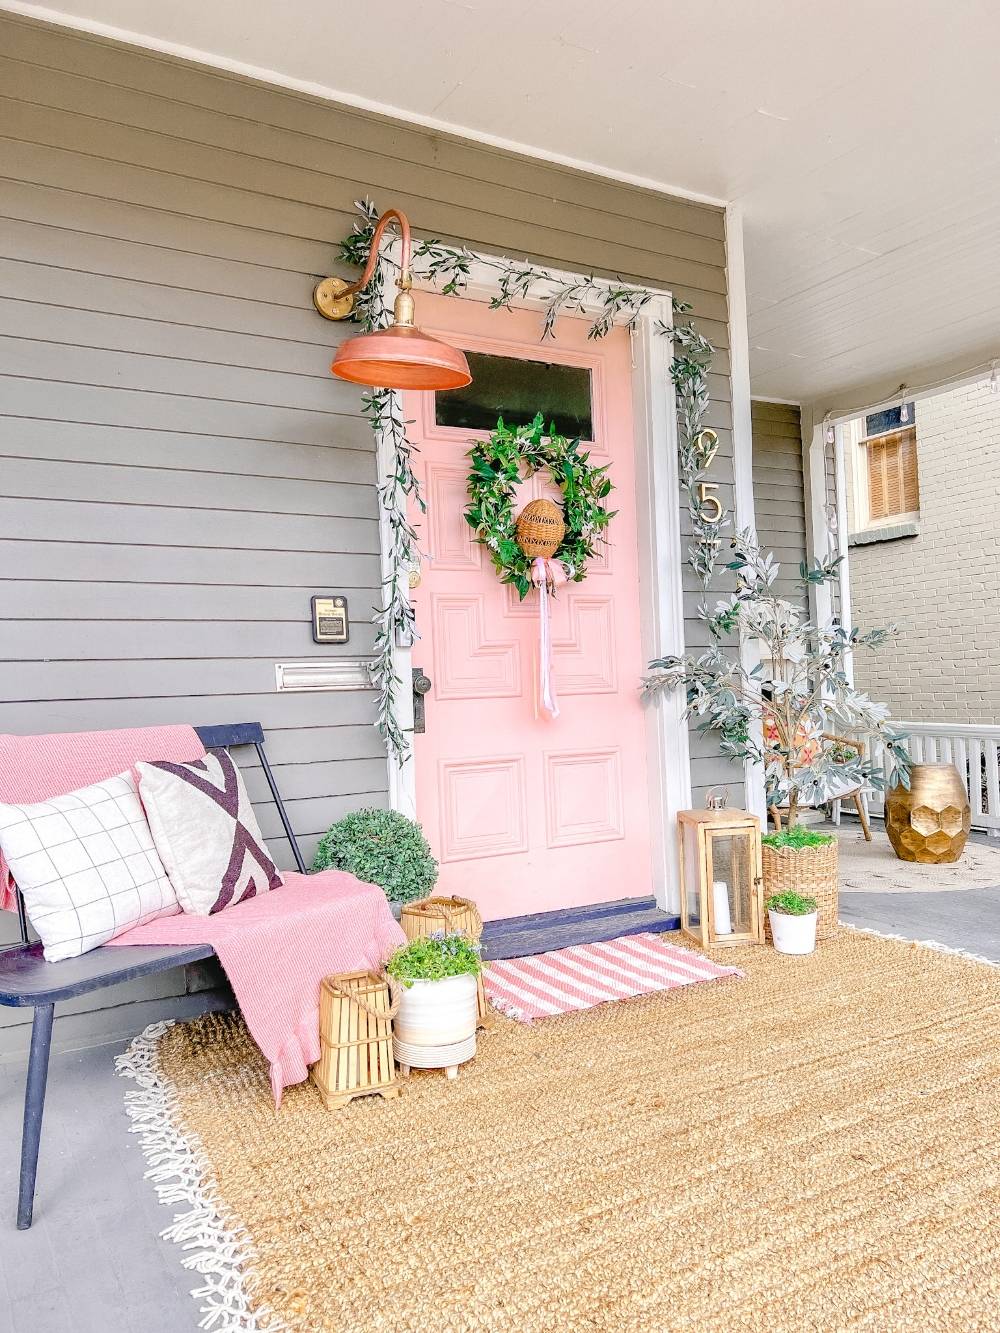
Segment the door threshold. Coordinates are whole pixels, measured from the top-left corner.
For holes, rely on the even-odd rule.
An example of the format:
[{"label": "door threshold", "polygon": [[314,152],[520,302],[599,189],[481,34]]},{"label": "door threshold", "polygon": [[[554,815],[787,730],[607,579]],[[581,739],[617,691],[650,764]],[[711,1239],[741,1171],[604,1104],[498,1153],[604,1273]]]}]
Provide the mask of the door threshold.
[{"label": "door threshold", "polygon": [[562,909],[485,922],[482,939],[484,959],[518,958],[576,945],[599,942],[637,933],[660,933],[680,929],[679,917],[662,911],[651,896]]}]

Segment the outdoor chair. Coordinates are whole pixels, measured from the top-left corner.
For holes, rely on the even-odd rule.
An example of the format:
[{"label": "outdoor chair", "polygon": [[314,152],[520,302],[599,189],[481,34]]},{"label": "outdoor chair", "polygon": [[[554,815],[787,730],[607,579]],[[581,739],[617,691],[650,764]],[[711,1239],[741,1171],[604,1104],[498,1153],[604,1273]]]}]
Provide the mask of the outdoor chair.
[{"label": "outdoor chair", "polygon": [[[840,825],[842,803],[847,800],[853,801],[867,842],[872,842],[872,837],[867,807],[867,797],[868,789],[866,784],[856,785],[849,783],[843,783],[841,789],[831,792],[822,804],[830,804],[832,821],[836,826]],[[864,743],[859,741],[824,731],[820,739],[831,748],[835,746],[855,752],[860,759],[864,753]],[[769,811],[777,831],[781,831],[783,818],[787,818],[788,810],[787,806],[770,806]]]},{"label": "outdoor chair", "polygon": [[[24,1230],[31,1226],[36,1175],[55,1005],[86,993],[213,957],[215,951],[209,946],[129,946],[99,947],[78,957],[52,963],[44,960],[41,943],[31,943],[23,900],[18,893],[17,906],[22,943],[0,951],[0,1005],[34,1008],[26,1084],[17,1216],[17,1229]],[[206,750],[251,745],[255,748],[299,872],[306,873],[306,867],[264,749],[264,732],[259,722],[194,728]]]}]

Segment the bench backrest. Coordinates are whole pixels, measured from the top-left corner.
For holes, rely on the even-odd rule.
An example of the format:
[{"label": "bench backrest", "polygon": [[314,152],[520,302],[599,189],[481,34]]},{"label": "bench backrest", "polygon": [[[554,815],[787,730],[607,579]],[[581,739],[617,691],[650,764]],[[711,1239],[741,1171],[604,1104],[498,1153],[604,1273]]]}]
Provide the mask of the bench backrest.
[{"label": "bench backrest", "polygon": [[[254,722],[195,727],[195,730],[206,749],[228,749],[239,746],[252,745],[255,749],[291,849],[298,871],[306,873],[306,866],[266,754],[264,746],[264,733],[261,724]],[[18,890],[17,903],[20,931],[23,944],[29,942],[28,925],[22,897]]]},{"label": "bench backrest", "polygon": [[228,749],[235,746],[248,745],[254,746],[299,872],[306,873],[306,866],[285,808],[264,748],[264,732],[260,723],[243,723],[196,727],[196,731],[206,749]]}]

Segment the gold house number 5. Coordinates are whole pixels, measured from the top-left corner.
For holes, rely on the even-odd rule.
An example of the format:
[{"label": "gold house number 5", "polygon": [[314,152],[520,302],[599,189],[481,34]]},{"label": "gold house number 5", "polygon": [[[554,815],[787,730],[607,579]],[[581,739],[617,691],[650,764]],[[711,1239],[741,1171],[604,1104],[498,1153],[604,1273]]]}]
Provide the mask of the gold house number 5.
[{"label": "gold house number 5", "polygon": [[[709,523],[715,523],[721,520],[723,513],[723,506],[717,494],[720,484],[701,481],[698,487],[698,497],[702,518]],[[707,470],[713,462],[719,447],[718,435],[714,430],[705,429],[695,438],[695,444],[701,456],[701,470]]]}]

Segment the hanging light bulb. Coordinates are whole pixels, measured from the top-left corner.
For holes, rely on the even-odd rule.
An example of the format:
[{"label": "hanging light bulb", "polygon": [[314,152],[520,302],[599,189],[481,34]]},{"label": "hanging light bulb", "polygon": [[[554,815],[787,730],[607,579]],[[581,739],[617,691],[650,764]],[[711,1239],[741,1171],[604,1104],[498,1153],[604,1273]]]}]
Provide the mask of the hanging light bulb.
[{"label": "hanging light bulb", "polygon": [[909,421],[909,405],[905,401],[901,403],[900,412],[900,421],[905,424]]},{"label": "hanging light bulb", "polygon": [[830,413],[824,417],[825,433],[825,440],[826,444],[831,445],[835,443],[836,437],[835,427],[830,418]]}]

